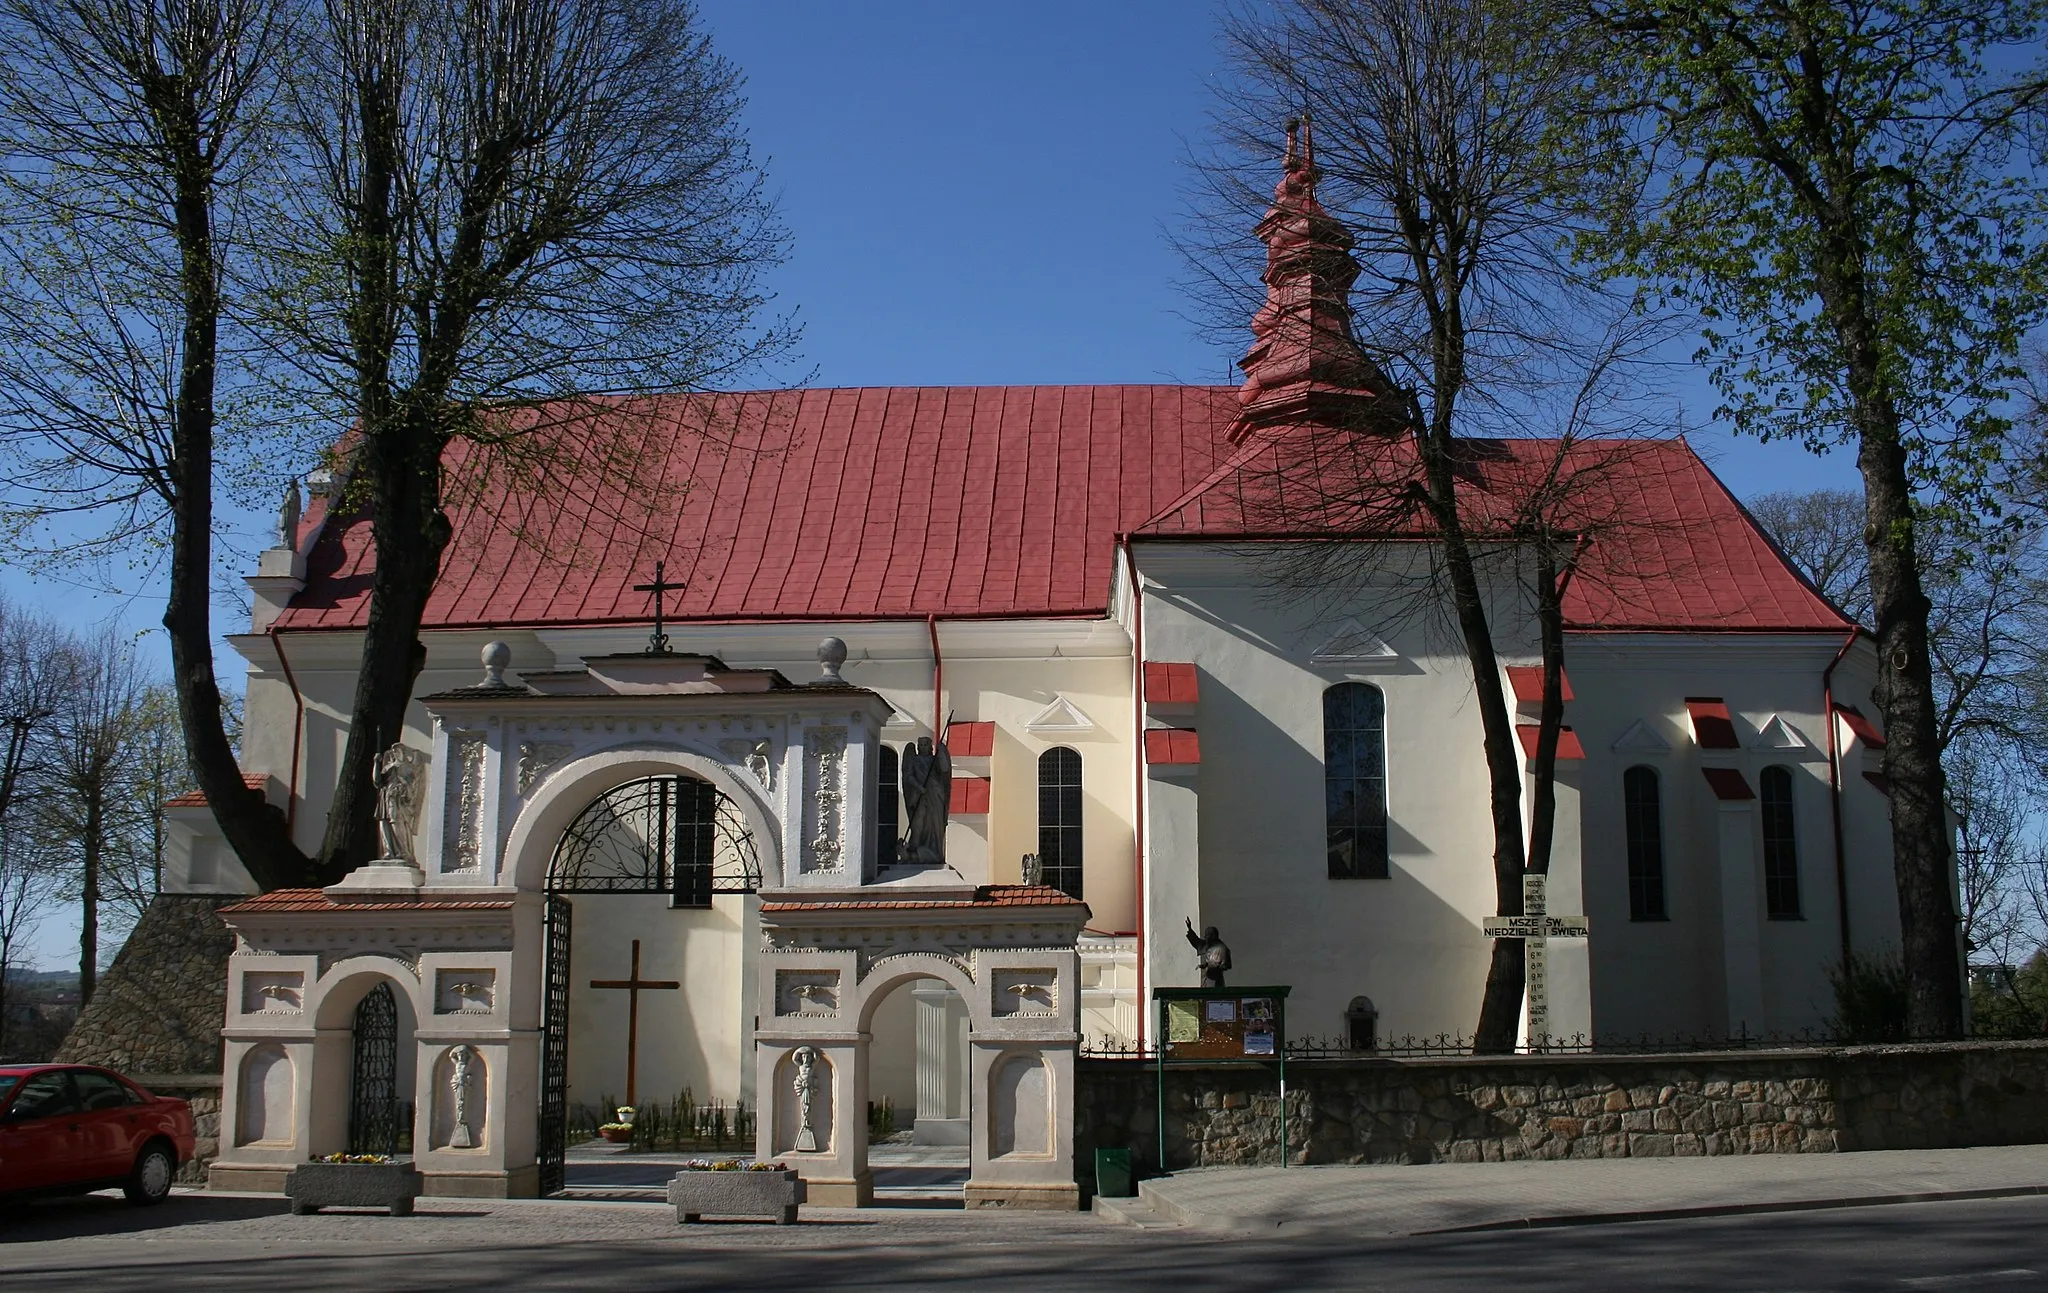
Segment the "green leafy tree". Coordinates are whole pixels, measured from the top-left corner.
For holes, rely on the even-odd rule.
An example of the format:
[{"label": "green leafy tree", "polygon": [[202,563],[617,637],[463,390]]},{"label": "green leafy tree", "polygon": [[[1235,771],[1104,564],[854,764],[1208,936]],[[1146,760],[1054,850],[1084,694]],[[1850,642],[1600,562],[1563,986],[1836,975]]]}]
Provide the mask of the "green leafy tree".
[{"label": "green leafy tree", "polygon": [[1852,444],[1863,479],[1863,533],[1888,741],[1883,766],[1892,787],[1892,834],[1912,1034],[1928,1038],[1960,1035],[1963,1009],[1927,593],[1922,574],[1922,503],[1965,515],[1997,474],[2022,339],[2044,310],[2041,190],[2029,173],[2028,128],[2041,104],[2040,83],[1993,70],[2039,54],[2044,9],[2039,0],[1870,0],[1594,0],[1594,11],[1615,38],[1607,82],[1615,130],[1637,142],[1639,194],[1587,248],[1704,319],[1703,357],[1738,431],[1825,448]]}]

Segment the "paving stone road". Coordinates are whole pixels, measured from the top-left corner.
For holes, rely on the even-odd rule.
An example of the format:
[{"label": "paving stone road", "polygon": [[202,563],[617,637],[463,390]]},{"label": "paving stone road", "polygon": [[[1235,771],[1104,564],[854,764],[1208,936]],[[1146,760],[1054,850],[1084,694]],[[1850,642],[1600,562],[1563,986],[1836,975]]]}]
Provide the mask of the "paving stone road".
[{"label": "paving stone road", "polygon": [[190,1195],[153,1210],[130,1210],[114,1197],[62,1200],[0,1210],[0,1288],[12,1293],[110,1293],[196,1289],[235,1293],[325,1293],[329,1290],[694,1289],[1030,1288],[1037,1291],[1374,1288],[1423,1289],[1887,1289],[2048,1287],[2048,1199],[2039,1197],[1383,1240],[1323,1232],[1244,1236],[1194,1230],[1136,1231],[1083,1215],[1009,1215],[886,1208],[857,1212],[811,1210],[797,1227],[739,1223],[680,1228],[669,1209],[645,1203],[426,1203],[413,1219],[356,1213],[291,1218],[280,1200]]}]

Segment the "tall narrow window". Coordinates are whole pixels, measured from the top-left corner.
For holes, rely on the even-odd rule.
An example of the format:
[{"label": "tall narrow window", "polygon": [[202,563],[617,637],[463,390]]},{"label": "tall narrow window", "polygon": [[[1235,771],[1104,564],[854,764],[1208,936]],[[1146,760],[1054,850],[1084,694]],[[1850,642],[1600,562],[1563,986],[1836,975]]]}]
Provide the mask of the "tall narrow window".
[{"label": "tall narrow window", "polygon": [[1630,912],[1631,920],[1662,920],[1667,918],[1664,884],[1659,776],[1653,768],[1639,765],[1627,769],[1623,778]]},{"label": "tall narrow window", "polygon": [[893,748],[884,743],[877,746],[877,779],[873,814],[876,825],[876,845],[878,864],[882,866],[893,865],[898,859],[900,817],[899,756]]},{"label": "tall narrow window", "polygon": [[1367,684],[1347,681],[1324,691],[1326,826],[1329,877],[1334,878],[1387,878],[1389,862],[1385,749],[1385,701],[1380,689]]},{"label": "tall narrow window", "polygon": [[711,783],[690,777],[664,778],[664,790],[674,795],[673,828],[673,871],[675,890],[673,905],[680,907],[708,907],[712,905],[712,883],[717,841],[716,821],[721,795]]},{"label": "tall narrow window", "polygon": [[1082,759],[1077,751],[1062,746],[1047,750],[1039,759],[1039,850],[1044,882],[1076,898],[1082,897]]},{"label": "tall narrow window", "polygon": [[1792,773],[1785,766],[1770,766],[1761,771],[1759,781],[1767,912],[1769,919],[1792,920],[1801,919]]}]

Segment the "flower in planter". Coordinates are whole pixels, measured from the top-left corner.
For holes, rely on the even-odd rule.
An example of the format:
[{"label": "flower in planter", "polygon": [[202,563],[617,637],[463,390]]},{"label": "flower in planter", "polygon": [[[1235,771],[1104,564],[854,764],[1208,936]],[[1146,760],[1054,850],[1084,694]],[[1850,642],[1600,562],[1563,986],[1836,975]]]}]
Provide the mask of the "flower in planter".
[{"label": "flower in planter", "polygon": [[356,1154],[337,1152],[322,1156],[312,1156],[311,1161],[317,1162],[376,1165],[389,1163],[393,1161],[390,1156],[382,1154]]},{"label": "flower in planter", "polygon": [[620,1106],[615,1109],[615,1116],[618,1123],[629,1126],[633,1124],[636,1116],[636,1109],[632,1106]]}]

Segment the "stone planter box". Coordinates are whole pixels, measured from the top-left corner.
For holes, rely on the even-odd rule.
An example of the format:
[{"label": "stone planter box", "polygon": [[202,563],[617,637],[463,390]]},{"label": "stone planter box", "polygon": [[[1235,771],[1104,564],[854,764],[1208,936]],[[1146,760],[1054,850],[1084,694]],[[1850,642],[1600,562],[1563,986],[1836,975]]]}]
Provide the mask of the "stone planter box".
[{"label": "stone planter box", "polygon": [[387,1208],[390,1216],[410,1216],[424,1179],[409,1160],[381,1164],[312,1162],[299,1164],[287,1174],[284,1187],[294,1215],[311,1214],[323,1207]]},{"label": "stone planter box", "polygon": [[805,1184],[796,1171],[740,1171],[681,1171],[672,1178],[667,1189],[668,1202],[676,1207],[679,1223],[697,1222],[703,1215],[732,1216],[768,1216],[785,1225],[797,1222],[799,1205],[806,1201]]}]

